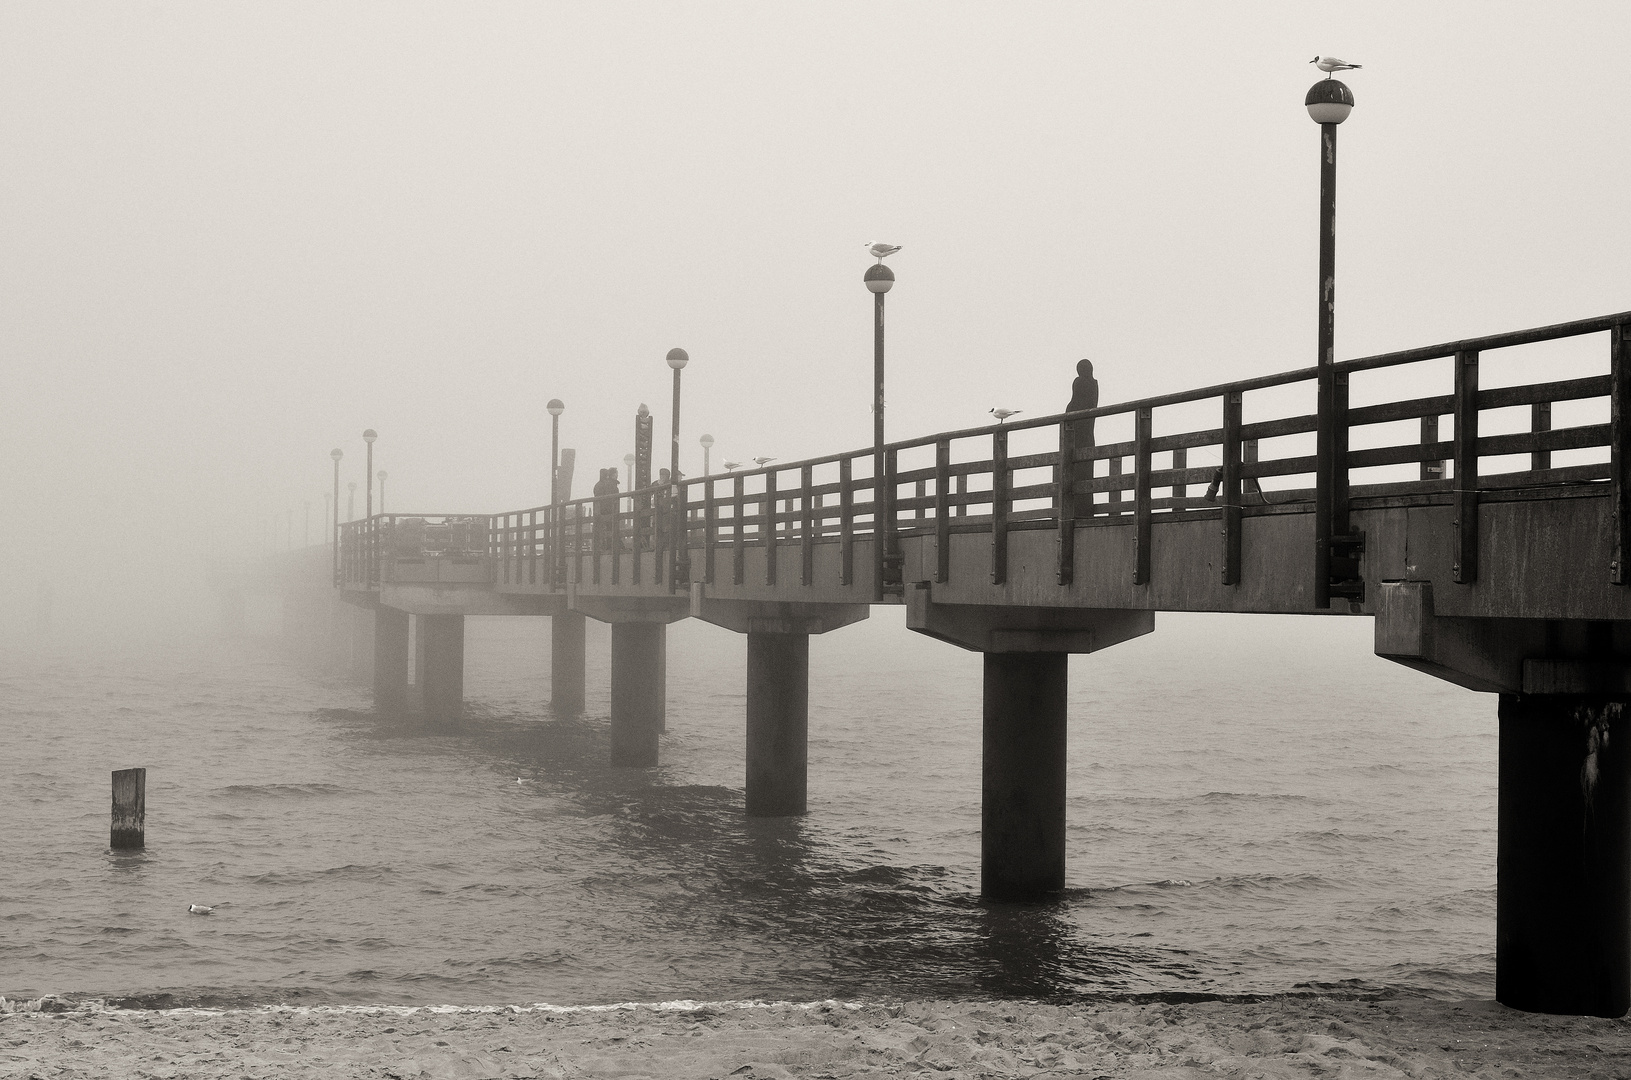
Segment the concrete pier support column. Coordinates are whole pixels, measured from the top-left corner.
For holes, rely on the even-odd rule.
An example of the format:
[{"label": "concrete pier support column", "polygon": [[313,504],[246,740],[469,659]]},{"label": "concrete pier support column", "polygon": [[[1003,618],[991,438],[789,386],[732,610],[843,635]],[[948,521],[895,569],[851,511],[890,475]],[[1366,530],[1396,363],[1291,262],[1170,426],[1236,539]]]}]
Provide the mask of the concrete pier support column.
[{"label": "concrete pier support column", "polygon": [[747,639],[746,720],[746,813],[750,816],[769,817],[801,815],[807,812],[809,640],[807,633],[749,632]]},{"label": "concrete pier support column", "polygon": [[586,617],[581,613],[568,611],[551,616],[551,707],[555,716],[576,716],[583,712],[585,697]]},{"label": "concrete pier support column", "polygon": [[1497,864],[1497,1000],[1510,1007],[1536,1012],[1619,1017],[1631,1009],[1631,768],[1631,724],[1626,719],[1627,701],[1582,695],[1502,693],[1499,706],[1499,830]]},{"label": "concrete pier support column", "polygon": [[448,723],[457,722],[462,715],[464,652],[464,615],[435,614],[419,616],[419,638],[423,656],[422,700],[426,719],[432,722]]},{"label": "concrete pier support column", "polygon": [[984,655],[982,787],[982,847],[981,894],[987,899],[1002,901],[1037,901],[1062,892],[1065,878],[1067,654],[1062,652],[988,653]]},{"label": "concrete pier support column", "polygon": [[666,624],[653,622],[615,622],[612,627],[611,656],[611,762],[612,766],[649,767],[657,765],[659,738],[665,692],[665,672]]},{"label": "concrete pier support column", "polygon": [[398,716],[407,710],[410,654],[409,641],[410,614],[397,609],[380,605],[375,610],[373,673],[374,702],[376,714]]},{"label": "concrete pier support column", "polygon": [[372,677],[374,620],[372,610],[348,604],[350,639],[350,672],[353,678],[365,683],[371,683]]}]

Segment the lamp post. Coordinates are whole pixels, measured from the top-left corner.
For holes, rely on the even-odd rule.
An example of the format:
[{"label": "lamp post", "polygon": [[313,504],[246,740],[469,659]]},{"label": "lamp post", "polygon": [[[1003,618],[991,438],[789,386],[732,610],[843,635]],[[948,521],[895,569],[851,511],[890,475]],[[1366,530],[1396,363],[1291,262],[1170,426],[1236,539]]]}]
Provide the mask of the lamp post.
[{"label": "lamp post", "polygon": [[681,502],[680,471],[679,465],[680,451],[679,433],[681,393],[681,372],[690,359],[684,349],[676,347],[666,353],[666,362],[673,372],[671,428],[671,453],[668,527],[671,533],[670,554],[670,583],[689,578],[688,549],[681,553],[683,509]]},{"label": "lamp post", "polygon": [[379,485],[379,512],[382,517],[386,514],[385,505],[385,486],[388,475],[385,470],[381,470],[376,474]]},{"label": "lamp post", "polygon": [[342,449],[336,448],[330,452],[333,463],[333,493],[332,497],[333,513],[333,524],[331,539],[335,584],[338,588],[340,567],[339,558],[339,548],[340,526],[338,515],[338,504],[340,487],[339,474],[339,464],[343,454]]},{"label": "lamp post", "polygon": [[354,521],[354,501],[356,482],[348,482],[347,522]]},{"label": "lamp post", "polygon": [[710,451],[715,442],[714,438],[709,434],[704,434],[700,437],[699,442],[704,452],[704,476],[707,477],[711,475],[710,462]]},{"label": "lamp post", "polygon": [[628,490],[633,490],[633,472],[636,458],[634,454],[630,453],[625,455],[624,460],[627,472],[627,480]]},{"label": "lamp post", "polygon": [[[1318,314],[1316,490],[1315,521],[1314,607],[1327,608],[1333,596],[1361,599],[1351,562],[1357,545],[1350,539],[1347,456],[1348,377],[1334,368],[1334,300],[1336,164],[1337,126],[1347,118],[1355,103],[1351,90],[1342,82],[1327,77],[1314,84],[1305,98],[1306,111],[1321,128]],[[1341,546],[1342,552],[1333,559],[1333,545]]]},{"label": "lamp post", "polygon": [[559,437],[559,419],[564,410],[564,403],[559,399],[550,399],[545,408],[552,418],[550,489],[550,503],[552,507],[558,504]]},{"label": "lamp post", "polygon": [[887,537],[892,530],[885,525],[893,503],[892,493],[887,490],[885,471],[885,431],[884,416],[885,354],[884,347],[885,315],[885,295],[894,284],[895,276],[879,259],[864,275],[864,283],[875,298],[874,340],[874,394],[873,401],[874,423],[873,502],[874,520],[874,592],[876,601],[883,600],[889,544]]},{"label": "lamp post", "polygon": [[377,433],[372,429],[366,429],[361,435],[367,446],[367,457],[365,475],[365,506],[366,510],[365,517],[369,519],[373,517],[372,507],[373,481],[372,456],[372,447],[377,437]]}]

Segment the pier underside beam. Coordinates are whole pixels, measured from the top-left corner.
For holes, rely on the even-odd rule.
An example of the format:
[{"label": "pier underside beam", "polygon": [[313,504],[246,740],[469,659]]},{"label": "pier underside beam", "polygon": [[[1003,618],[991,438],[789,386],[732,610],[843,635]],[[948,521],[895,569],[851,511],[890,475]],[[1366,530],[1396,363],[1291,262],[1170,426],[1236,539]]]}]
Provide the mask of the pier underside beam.
[{"label": "pier underside beam", "polygon": [[1061,894],[1065,881],[1067,702],[1069,653],[1090,653],[1153,631],[1155,615],[1150,611],[1032,608],[935,604],[928,582],[907,588],[907,627],[984,655],[983,690],[981,892],[987,900],[1026,902],[1042,901]]},{"label": "pier underside beam", "polygon": [[410,651],[409,643],[411,618],[408,613],[381,605],[374,610],[374,627],[373,688],[376,715],[397,716],[406,711],[408,702]]},{"label": "pier underside beam", "polygon": [[463,693],[465,616],[439,614],[419,616],[419,646],[422,658],[422,703],[426,719],[433,723],[454,723],[462,718]]},{"label": "pier underside beam", "polygon": [[653,767],[659,763],[659,735],[662,729],[665,692],[666,623],[657,622],[614,622],[612,626],[611,657],[611,765],[628,767]]},{"label": "pier underside beam", "polygon": [[1500,695],[1499,822],[1497,885],[1497,1000],[1511,1007],[1535,1012],[1620,1017],[1631,1008],[1631,772],[1631,725],[1626,718],[1627,700],[1573,695]]},{"label": "pier underside beam", "polygon": [[551,616],[551,707],[555,716],[575,716],[582,713],[585,701],[586,622],[584,614],[568,611]]},{"label": "pier underside beam", "polygon": [[725,600],[706,598],[701,582],[693,584],[691,614],[703,620],[747,636],[745,809],[748,816],[771,817],[803,815],[808,809],[808,728],[809,638],[867,618],[869,605]]}]

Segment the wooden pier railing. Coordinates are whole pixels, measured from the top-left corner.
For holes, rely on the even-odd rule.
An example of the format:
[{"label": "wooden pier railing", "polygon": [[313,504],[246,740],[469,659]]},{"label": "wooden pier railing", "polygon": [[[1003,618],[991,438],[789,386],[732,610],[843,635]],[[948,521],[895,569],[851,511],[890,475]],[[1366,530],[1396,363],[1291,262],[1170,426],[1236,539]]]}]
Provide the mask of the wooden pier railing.
[{"label": "wooden pier railing", "polygon": [[[1334,365],[1338,380],[1388,368],[1393,378],[1368,389],[1371,402],[1321,416],[1312,406],[1319,370],[1313,367],[1059,415],[948,432],[889,444],[881,483],[873,474],[872,447],[785,464],[491,515],[384,515],[343,526],[340,583],[352,588],[377,586],[381,556],[418,557],[450,551],[491,560],[495,583],[564,589],[568,582],[680,586],[688,580],[743,582],[749,547],[795,549],[800,555],[790,576],[785,558],[762,560],[767,584],[790,592],[811,585],[817,545],[838,544],[841,584],[856,585],[872,577],[877,601],[898,590],[900,540],[917,534],[938,536],[935,580],[948,581],[951,534],[976,532],[991,537],[990,580],[1002,584],[1007,574],[1007,534],[1044,528],[1058,533],[1057,581],[1072,582],[1076,529],[1132,525],[1136,539],[1135,583],[1149,580],[1151,529],[1165,521],[1217,517],[1222,583],[1240,581],[1242,519],[1260,514],[1328,514],[1309,536],[1325,546],[1316,597],[1361,597],[1358,563],[1364,540],[1348,528],[1349,511],[1379,499],[1451,502],[1457,507],[1456,580],[1476,580],[1478,503],[1490,490],[1547,497],[1563,486],[1592,485],[1591,493],[1614,498],[1614,559],[1604,583],[1625,584],[1631,529],[1631,358],[1626,357],[1631,311],[1607,316],[1345,361]],[[1598,373],[1555,379],[1555,355],[1517,359],[1526,380],[1481,387],[1480,365],[1503,350],[1603,334]],[[642,560],[609,557],[630,550],[659,552],[653,581],[641,582]],[[878,558],[857,567],[854,544],[879,539]],[[1339,467],[1322,470],[1319,447],[1338,447]],[[1419,392],[1437,376],[1440,393]]]}]

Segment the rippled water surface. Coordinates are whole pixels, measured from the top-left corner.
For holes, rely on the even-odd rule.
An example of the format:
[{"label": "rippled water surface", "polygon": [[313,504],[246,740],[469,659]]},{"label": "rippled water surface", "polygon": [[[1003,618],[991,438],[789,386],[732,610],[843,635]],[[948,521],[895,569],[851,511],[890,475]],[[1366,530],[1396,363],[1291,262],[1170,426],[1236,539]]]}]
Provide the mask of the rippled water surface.
[{"label": "rippled water surface", "polygon": [[[898,608],[811,642],[810,813],[805,819],[751,820],[742,816],[744,641],[729,632],[688,621],[670,628],[668,718],[660,769],[618,771],[607,766],[607,628],[590,623],[589,715],[564,721],[549,714],[547,619],[469,619],[465,725],[439,731],[375,719],[366,686],[289,658],[267,642],[220,640],[207,629],[9,639],[0,671],[0,995],[58,992],[181,1001],[590,1002],[667,999],[1053,995],[1098,991],[1274,991],[1341,980],[1482,995],[1493,991],[1496,703],[1372,657],[1370,620],[1160,615],[1156,634],[1071,662],[1068,895],[1056,905],[1011,908],[978,902],[980,657],[907,632]],[[107,852],[108,771],[136,764],[148,768],[147,851]],[[188,916],[190,902],[224,905],[211,917]]]}]

